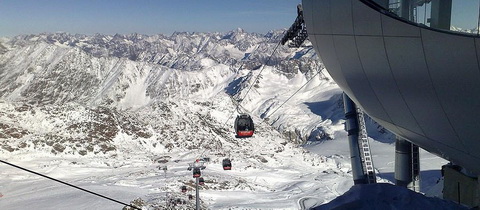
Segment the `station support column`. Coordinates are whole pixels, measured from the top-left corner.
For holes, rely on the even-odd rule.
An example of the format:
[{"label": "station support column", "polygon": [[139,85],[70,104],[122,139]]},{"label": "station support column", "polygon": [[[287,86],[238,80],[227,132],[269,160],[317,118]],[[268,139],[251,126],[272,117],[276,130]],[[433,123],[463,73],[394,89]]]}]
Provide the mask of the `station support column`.
[{"label": "station support column", "polygon": [[361,157],[359,143],[358,145],[359,139],[359,128],[357,120],[357,114],[355,104],[344,92],[343,96],[345,116],[346,120],[345,124],[345,128],[348,133],[348,139],[350,150],[350,156],[352,168],[352,172],[354,183],[355,185],[360,184],[364,184],[368,183],[366,175],[364,171]]},{"label": "station support column", "polygon": [[414,191],[419,192],[420,190],[420,168],[419,151],[419,147],[413,144],[408,141],[397,136],[395,147],[395,175],[396,185],[406,187]]}]

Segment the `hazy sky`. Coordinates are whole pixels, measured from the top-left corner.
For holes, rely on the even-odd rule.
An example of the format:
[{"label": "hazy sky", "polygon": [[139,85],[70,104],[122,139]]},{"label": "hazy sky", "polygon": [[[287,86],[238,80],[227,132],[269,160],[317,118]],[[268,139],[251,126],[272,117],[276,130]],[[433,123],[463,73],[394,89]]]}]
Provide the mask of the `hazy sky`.
[{"label": "hazy sky", "polygon": [[12,36],[20,34],[26,34],[63,31],[71,33],[90,34],[98,33],[109,34],[127,34],[135,32],[145,34],[170,34],[175,31],[184,31],[211,32],[215,31],[224,32],[237,28],[242,28],[249,32],[257,32],[264,33],[272,29],[288,28],[296,18],[296,6],[302,0],[0,0],[0,36]]}]

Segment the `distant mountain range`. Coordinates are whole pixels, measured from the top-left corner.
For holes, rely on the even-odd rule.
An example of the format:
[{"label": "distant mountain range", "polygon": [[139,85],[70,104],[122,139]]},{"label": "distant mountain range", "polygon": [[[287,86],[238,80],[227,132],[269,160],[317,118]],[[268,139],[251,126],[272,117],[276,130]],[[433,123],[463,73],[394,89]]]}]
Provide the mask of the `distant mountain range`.
[{"label": "distant mountain range", "polygon": [[[322,197],[329,198],[336,194],[323,194],[325,187],[312,187],[312,183],[333,184],[335,192],[344,191],[351,181],[348,159],[338,155],[327,157],[310,153],[298,145],[315,141],[326,141],[345,137],[341,91],[325,70],[308,41],[302,47],[293,49],[277,45],[284,32],[280,30],[264,34],[249,33],[239,29],[224,33],[175,33],[170,36],[160,35],[75,35],[64,33],[55,33],[19,36],[9,39],[0,39],[0,153],[5,160],[22,160],[38,168],[54,171],[59,169],[49,163],[59,161],[73,171],[72,164],[88,171],[86,180],[96,180],[109,186],[121,186],[123,182],[133,181],[131,188],[148,190],[146,197],[156,198],[147,201],[148,205],[164,208],[165,192],[172,192],[172,196],[179,198],[186,195],[177,192],[181,186],[192,186],[191,173],[185,169],[195,158],[208,157],[212,160],[207,171],[208,189],[226,192],[234,190],[267,194],[281,192],[293,197],[289,200],[282,196],[264,205],[269,206],[273,203],[295,205],[296,197],[322,192]],[[242,111],[252,115],[256,130],[253,137],[246,139],[235,139],[233,124],[235,116]],[[233,159],[235,173],[218,171],[216,166],[226,157]],[[95,168],[103,166],[114,174],[106,180]],[[168,166],[169,170],[159,182],[157,166]],[[8,204],[24,209],[23,199],[35,199],[22,197],[22,204],[12,202]],[[369,121],[370,129],[382,131],[382,128]],[[56,196],[40,193],[45,199],[56,200]],[[204,203],[215,206],[217,201],[211,200]],[[12,187],[24,184],[18,179]],[[265,181],[271,177],[272,173],[278,178]],[[371,132],[375,135],[384,135],[380,132]],[[46,192],[53,192],[49,187]],[[310,189],[304,192],[301,188]]]},{"label": "distant mountain range", "polygon": [[[269,117],[268,123],[288,137],[292,142],[301,143],[309,139],[333,139],[335,130],[331,128],[341,119],[340,91],[326,73],[316,74],[324,68],[308,42],[302,47],[294,50],[282,45],[272,54],[284,31],[279,30],[264,34],[248,33],[240,29],[224,33],[175,33],[170,36],[133,34],[127,35],[84,35],[61,33],[49,33],[33,35],[23,35],[3,40],[0,46],[0,96],[2,109],[0,133],[4,138],[2,148],[9,151],[20,150],[28,145],[49,150],[55,153],[84,154],[114,151],[118,146],[112,141],[122,133],[135,138],[147,139],[155,137],[163,146],[187,148],[199,147],[199,142],[178,142],[182,137],[174,135],[182,130],[193,135],[198,132],[196,128],[207,120],[212,130],[225,129],[220,121],[227,120],[226,116],[212,117],[213,109],[223,109],[224,116],[236,110],[233,100],[243,99],[241,111],[251,113],[259,119]],[[289,96],[314,75],[318,78],[309,86],[301,90],[296,98],[270,116]],[[322,106],[327,112],[314,107],[323,100]],[[252,84],[264,67],[257,83]],[[247,90],[253,86],[253,90],[245,96]],[[217,131],[223,134],[229,131]],[[281,110],[289,110],[288,114]]]}]

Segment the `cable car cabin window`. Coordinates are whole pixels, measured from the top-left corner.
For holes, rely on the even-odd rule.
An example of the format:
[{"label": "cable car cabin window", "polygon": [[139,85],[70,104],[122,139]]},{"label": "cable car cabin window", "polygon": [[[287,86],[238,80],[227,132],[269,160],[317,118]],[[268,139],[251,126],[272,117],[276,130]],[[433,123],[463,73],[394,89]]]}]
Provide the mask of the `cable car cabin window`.
[{"label": "cable car cabin window", "polygon": [[251,137],[253,134],[255,129],[254,128],[254,124],[252,119],[249,115],[245,114],[241,114],[240,116],[239,114],[235,120],[235,123],[234,128],[235,126],[236,137]]}]

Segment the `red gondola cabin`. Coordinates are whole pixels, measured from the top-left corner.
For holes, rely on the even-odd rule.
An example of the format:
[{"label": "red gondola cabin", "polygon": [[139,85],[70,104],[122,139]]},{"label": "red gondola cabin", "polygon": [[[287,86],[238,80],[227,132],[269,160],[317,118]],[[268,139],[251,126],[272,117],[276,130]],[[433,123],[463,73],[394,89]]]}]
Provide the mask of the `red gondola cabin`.
[{"label": "red gondola cabin", "polygon": [[241,114],[237,116],[235,120],[235,126],[234,124],[236,136],[237,138],[250,137],[254,134],[254,123],[251,117],[247,114]]},{"label": "red gondola cabin", "polygon": [[200,168],[193,168],[193,178],[197,178],[201,176],[201,173]]},{"label": "red gondola cabin", "polygon": [[231,166],[232,167],[230,159],[224,159],[222,162],[223,169],[226,170],[231,170]]}]

